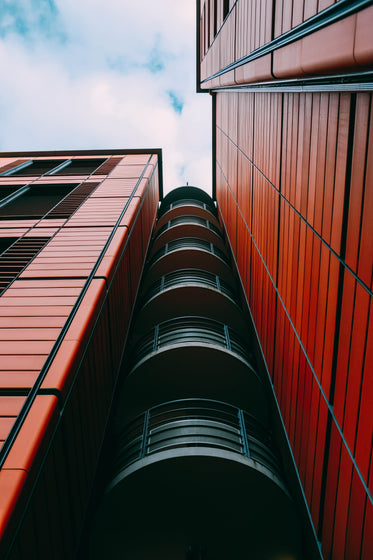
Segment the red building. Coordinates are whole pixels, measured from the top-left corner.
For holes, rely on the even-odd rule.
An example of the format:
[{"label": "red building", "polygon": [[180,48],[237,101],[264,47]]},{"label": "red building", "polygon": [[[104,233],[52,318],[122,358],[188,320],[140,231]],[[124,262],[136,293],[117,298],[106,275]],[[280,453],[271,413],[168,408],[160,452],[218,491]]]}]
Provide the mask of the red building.
[{"label": "red building", "polygon": [[0,483],[0,558],[71,558],[77,550],[88,505],[140,278],[157,208],[162,183],[160,150],[117,150],[113,151],[1,154],[0,163],[0,418],[1,460]]},{"label": "red building", "polygon": [[372,314],[373,160],[372,90],[373,86],[373,5],[365,1],[347,2],[209,0],[197,2],[198,39],[197,89],[210,92],[213,98],[214,172],[214,194],[235,258],[283,422],[304,495],[324,559],[373,558],[372,458],[373,336]]}]

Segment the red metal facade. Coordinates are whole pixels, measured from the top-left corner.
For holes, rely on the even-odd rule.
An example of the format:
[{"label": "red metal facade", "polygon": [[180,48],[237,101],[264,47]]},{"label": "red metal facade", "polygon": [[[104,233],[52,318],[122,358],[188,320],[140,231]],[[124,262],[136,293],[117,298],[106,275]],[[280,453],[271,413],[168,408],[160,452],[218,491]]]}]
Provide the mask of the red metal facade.
[{"label": "red metal facade", "polygon": [[[73,184],[76,188],[48,214],[40,218],[0,220],[1,241],[44,239],[39,253],[29,255],[29,263],[9,279],[0,298],[0,439],[4,442],[0,478],[0,554],[2,558],[71,558],[78,543],[93,481],[143,264],[157,209],[159,194],[158,152],[127,154],[101,153],[102,166],[85,174],[71,176],[67,174],[36,176],[0,176],[0,188],[9,185],[46,185],[51,192],[56,184]],[[0,162],[1,174],[28,159],[8,156]],[[3,277],[16,257],[8,258],[10,249],[0,257],[0,270]],[[67,154],[59,160],[92,159],[88,151],[82,155]],[[35,161],[48,159],[48,154],[31,158]],[[18,429],[12,433],[18,420]]]},{"label": "red metal facade", "polygon": [[[373,232],[373,124],[372,84],[359,93],[359,86],[343,87],[341,74],[356,84],[372,79],[373,47],[373,7],[356,1],[354,13],[347,13],[327,23],[327,16],[338,13],[332,2],[248,2],[240,0],[231,3],[223,22],[223,2],[201,1],[201,84],[201,89],[214,89],[216,113],[216,198],[231,243],[306,499],[324,558],[342,559],[373,558],[372,460],[373,402],[372,246]],[[325,25],[302,35],[302,26],[313,23],[318,12],[325,18]],[[284,46],[275,40],[297,27],[300,35]],[[206,35],[206,29],[214,27],[216,15],[215,34]],[[265,92],[255,88],[257,81],[266,86]],[[319,87],[306,78],[321,78]],[[240,91],[235,86],[244,84],[247,91]],[[304,91],[294,92],[297,82]],[[348,2],[338,2],[342,10]]]}]

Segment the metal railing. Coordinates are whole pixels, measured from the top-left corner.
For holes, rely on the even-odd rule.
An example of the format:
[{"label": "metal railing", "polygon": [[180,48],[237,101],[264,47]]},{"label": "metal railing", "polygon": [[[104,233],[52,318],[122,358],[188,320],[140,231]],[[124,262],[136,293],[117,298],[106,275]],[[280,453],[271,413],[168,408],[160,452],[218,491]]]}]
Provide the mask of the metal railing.
[{"label": "metal railing", "polygon": [[165,255],[177,250],[197,249],[206,251],[218,257],[224,261],[224,262],[229,263],[227,255],[220,249],[211,243],[202,239],[185,237],[185,238],[176,239],[171,241],[167,243],[156,252],[150,260],[149,266]]},{"label": "metal railing", "polygon": [[207,204],[197,199],[185,198],[186,199],[181,199],[166,205],[161,205],[159,210],[158,219],[170,210],[183,206],[193,206],[201,208],[208,211],[216,217],[216,208],[211,201],[211,204]]},{"label": "metal railing", "polygon": [[226,282],[217,275],[209,272],[197,269],[183,269],[171,272],[164,275],[151,285],[142,298],[143,302],[149,301],[154,296],[168,289],[189,284],[210,288],[217,290],[231,299],[240,306],[240,302],[236,293]]},{"label": "metal railing", "polygon": [[216,227],[213,223],[206,219],[196,216],[185,215],[179,216],[174,218],[170,220],[159,229],[157,233],[157,237],[162,233],[172,227],[180,225],[187,224],[199,225],[203,226],[217,234],[218,236],[222,237],[221,232],[218,227]]},{"label": "metal railing", "polygon": [[141,338],[138,343],[134,348],[131,361],[134,365],[151,353],[168,346],[179,346],[192,343],[214,345],[237,354],[239,358],[244,359],[252,369],[255,362],[254,357],[247,345],[233,329],[222,323],[213,319],[201,317],[179,317],[179,318],[167,320],[157,325]]},{"label": "metal railing", "polygon": [[184,399],[168,402],[151,408],[136,417],[133,421],[126,425],[118,435],[115,452],[114,465],[114,478],[124,469],[133,463],[145,457],[158,452],[188,447],[207,447],[234,452],[252,459],[269,469],[272,473],[281,478],[281,469],[279,457],[270,432],[251,414],[232,405],[219,401],[203,399]]}]

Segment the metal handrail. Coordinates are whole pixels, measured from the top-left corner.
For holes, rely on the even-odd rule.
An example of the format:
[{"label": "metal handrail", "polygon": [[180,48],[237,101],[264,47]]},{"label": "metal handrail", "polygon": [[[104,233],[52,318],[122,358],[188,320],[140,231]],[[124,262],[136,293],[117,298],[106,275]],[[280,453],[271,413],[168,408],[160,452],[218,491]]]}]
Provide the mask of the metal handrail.
[{"label": "metal handrail", "polygon": [[142,337],[134,348],[132,355],[132,362],[136,364],[145,357],[153,352],[168,346],[183,345],[189,343],[197,343],[211,344],[232,352],[247,362],[250,367],[253,367],[254,359],[253,355],[247,345],[233,329],[222,323],[213,319],[193,316],[194,317],[179,317],[165,321],[157,325],[149,331]]},{"label": "metal handrail", "polygon": [[149,261],[149,266],[155,262],[160,258],[172,252],[177,250],[188,249],[197,249],[204,250],[210,253],[215,255],[224,261],[224,262],[229,263],[227,255],[220,249],[211,243],[202,239],[185,237],[173,240],[167,243],[157,251]]},{"label": "metal handrail", "polygon": [[196,216],[185,215],[181,216],[178,216],[170,220],[159,229],[157,233],[157,237],[162,233],[172,227],[184,224],[194,224],[203,226],[209,229],[221,237],[222,237],[221,232],[218,227],[216,227],[213,223],[206,219]]},{"label": "metal handrail", "polygon": [[225,281],[218,276],[210,272],[197,269],[181,269],[166,274],[151,285],[142,298],[143,302],[148,301],[156,295],[168,289],[187,284],[191,284],[214,289],[229,297],[239,305],[240,305],[238,298],[236,294]]},{"label": "metal handrail", "polygon": [[114,463],[114,478],[124,469],[138,460],[155,453],[172,449],[188,447],[207,447],[226,450],[251,458],[270,470],[274,474],[281,478],[281,468],[279,455],[270,432],[251,414],[225,402],[205,399],[183,399],[160,404],[147,410],[136,417],[133,421],[126,425],[118,435]]},{"label": "metal handrail", "polygon": [[158,219],[169,211],[175,208],[182,206],[194,206],[205,209],[216,217],[216,209],[213,204],[207,204],[197,199],[185,198],[186,199],[181,199],[170,203],[164,206],[161,204],[158,215]]}]

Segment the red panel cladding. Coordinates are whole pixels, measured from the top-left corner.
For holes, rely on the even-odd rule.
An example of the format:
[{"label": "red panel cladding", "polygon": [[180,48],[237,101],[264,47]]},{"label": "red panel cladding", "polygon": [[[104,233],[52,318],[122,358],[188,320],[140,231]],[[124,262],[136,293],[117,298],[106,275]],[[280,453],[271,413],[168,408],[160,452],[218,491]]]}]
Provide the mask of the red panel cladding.
[{"label": "red panel cladding", "polygon": [[325,173],[326,162],[326,158],[328,123],[328,116],[329,94],[324,93],[320,95],[320,102],[319,125],[318,129],[317,152],[316,183],[315,201],[314,220],[313,225],[317,233],[321,234],[323,213]]},{"label": "red panel cladding", "polygon": [[321,378],[322,386],[327,398],[329,398],[334,347],[338,293],[340,266],[339,260],[331,252],[329,255],[330,262],[329,267],[329,276],[326,303],[325,332],[324,339],[324,346]]},{"label": "red panel cladding", "polygon": [[307,214],[307,190],[309,171],[310,145],[311,139],[311,120],[309,116],[311,112],[312,102],[312,95],[310,94],[300,95],[299,104],[299,129],[298,140],[297,163],[297,169],[295,189],[294,204],[295,207],[305,218]]},{"label": "red panel cladding", "polygon": [[272,70],[274,77],[278,78],[301,77],[305,75],[301,65],[302,45],[302,39],[278,49],[273,52],[273,70]]},{"label": "red panel cladding", "polygon": [[237,264],[239,274],[243,285],[246,292],[247,278],[246,270],[247,252],[247,230],[240,211],[237,214],[237,252],[235,256]]},{"label": "red panel cladding", "polygon": [[[308,504],[311,504],[312,496],[312,487],[314,475],[314,466],[316,450],[316,442],[318,426],[319,407],[321,395],[319,387],[313,375],[312,377],[312,390],[310,404],[310,410],[309,412],[310,416],[308,430],[307,441],[306,472],[305,481],[303,485]],[[317,519],[313,518],[315,525],[317,525]]]},{"label": "red panel cladding", "polygon": [[16,439],[8,454],[3,466],[4,469],[22,469],[28,472],[36,472],[39,467],[42,456],[46,449],[51,434],[58,418],[58,401],[56,396],[38,395],[35,399],[18,434]]},{"label": "red panel cladding", "polygon": [[334,560],[345,557],[346,536],[347,528],[348,515],[352,476],[352,470],[353,468],[351,459],[344,445],[342,443],[340,467],[338,479],[338,483],[334,524],[333,539],[332,554],[331,558]]},{"label": "red panel cladding", "polygon": [[357,13],[356,20],[356,25],[354,49],[354,57],[359,65],[371,65],[373,61],[373,46],[372,39],[373,17],[373,7],[371,6]]},{"label": "red panel cladding", "polygon": [[[304,487],[306,480],[306,471],[308,466],[307,461],[308,447],[310,423],[311,410],[312,388],[314,380],[313,379],[313,375],[310,367],[307,362],[305,366],[303,408],[299,413],[299,417],[297,412],[297,422],[302,422],[302,432],[299,465],[299,472],[303,487]],[[309,499],[309,494],[305,496]]]},{"label": "red panel cladding", "polygon": [[135,178],[123,179],[118,178],[114,179],[108,178],[102,181],[100,185],[91,196],[91,198],[103,198],[107,197],[114,198],[118,198],[129,197],[133,192],[139,180]]},{"label": "red panel cladding", "polygon": [[324,511],[322,531],[322,551],[325,558],[330,558],[332,546],[334,518],[336,507],[336,501],[340,463],[341,444],[341,437],[335,424],[332,421],[331,430],[331,434],[328,459],[328,463],[326,483],[326,488],[324,504]]},{"label": "red panel cladding", "polygon": [[0,396],[0,449],[8,435],[25,401],[26,397],[22,396]]},{"label": "red panel cladding", "polygon": [[112,357],[114,368],[118,367],[125,343],[134,302],[131,292],[130,281],[130,253],[127,247],[119,263],[116,273],[110,286],[108,297],[108,302],[112,326],[111,332],[113,353]]},{"label": "red panel cladding", "polygon": [[348,446],[354,450],[360,401],[361,386],[366,344],[367,327],[370,299],[368,292],[357,282],[356,286],[354,314],[351,336],[350,356],[348,378],[346,390],[345,412],[344,417],[343,430]]},{"label": "red panel cladding", "polygon": [[[228,223],[230,224],[229,229],[229,237],[232,249],[235,254],[237,250],[237,230],[236,226],[237,222],[237,208],[235,198],[232,190],[228,188],[228,199],[227,197],[228,206],[227,210],[228,214]],[[229,182],[229,188],[231,185]]]},{"label": "red panel cladding", "polygon": [[283,5],[283,1],[285,0],[277,0],[275,3],[275,10],[274,31],[274,37],[276,37],[282,34],[282,23]]},{"label": "red panel cladding", "polygon": [[295,460],[297,465],[301,464],[300,463],[300,454],[302,442],[303,433],[302,432],[302,413],[304,405],[305,391],[306,362],[305,353],[300,349],[299,360],[298,387],[297,395],[297,399],[295,413],[295,437],[293,449]]},{"label": "red panel cladding", "polygon": [[316,323],[314,349],[313,367],[318,379],[321,380],[322,373],[325,330],[325,319],[328,300],[329,267],[330,259],[330,253],[328,248],[323,244],[321,244],[320,267],[320,275],[318,293]]},{"label": "red panel cladding", "polygon": [[368,498],[366,505],[366,508],[364,526],[361,557],[362,560],[370,560],[373,556],[373,541],[372,537],[373,531],[373,505]]},{"label": "red panel cladding", "polygon": [[303,71],[307,74],[312,74],[329,71],[335,71],[339,69],[352,68],[356,65],[353,55],[355,33],[356,15],[352,15],[302,38],[302,46],[301,63]]},{"label": "red panel cladding", "polygon": [[315,337],[318,326],[316,321],[317,317],[317,308],[319,291],[320,275],[320,267],[321,241],[314,234],[313,237],[312,262],[310,293],[308,317],[308,329],[307,338],[304,342],[307,353],[312,363],[314,362],[315,344]]},{"label": "red panel cladding", "polygon": [[373,131],[372,108],[371,106],[371,115],[367,153],[366,164],[365,186],[364,193],[364,200],[362,212],[359,255],[358,268],[358,275],[369,288],[373,289],[373,253],[372,249],[373,229],[373,222],[372,218],[373,212]]},{"label": "red panel cladding", "polygon": [[332,222],[331,246],[339,255],[340,249],[342,226],[344,202],[345,183],[347,164],[347,156],[349,132],[350,104],[351,98],[351,94],[348,93],[340,94],[338,126],[338,135],[336,161],[336,165]]},{"label": "red panel cladding", "polygon": [[364,188],[366,152],[367,147],[370,100],[371,94],[365,93],[356,95],[356,108],[354,140],[351,175],[351,183],[346,248],[346,253],[345,260],[347,265],[355,271],[357,270],[361,218]]},{"label": "red panel cladding", "polygon": [[292,397],[292,402],[290,410],[290,416],[289,431],[288,435],[293,450],[295,449],[296,439],[296,432],[297,408],[299,401],[299,397],[298,392],[300,384],[301,386],[299,377],[300,373],[299,369],[300,367],[300,362],[301,348],[298,340],[295,335],[293,338],[293,348],[292,379],[291,391]]},{"label": "red panel cladding", "polygon": [[311,512],[315,527],[318,527],[319,521],[320,507],[324,504],[320,503],[321,495],[323,471],[325,448],[326,431],[327,425],[328,410],[327,405],[323,397],[320,395],[318,416],[317,429],[315,452],[313,474],[312,494],[311,503]]},{"label": "red panel cladding", "polygon": [[345,558],[360,558],[362,534],[364,523],[364,514],[366,498],[366,492],[355,469],[353,471],[348,515],[345,554]]},{"label": "red panel cladding", "polygon": [[299,234],[298,262],[297,265],[298,268],[297,273],[297,285],[295,290],[296,298],[296,307],[295,320],[294,322],[296,331],[299,335],[301,334],[302,320],[302,316],[303,306],[306,306],[306,303],[303,299],[303,289],[305,281],[305,273],[306,251],[306,242],[307,226],[303,220],[299,220],[300,227]]},{"label": "red panel cladding", "polygon": [[373,310],[371,305],[370,309],[367,333],[366,350],[362,379],[361,401],[360,402],[357,433],[355,453],[356,460],[363,477],[367,482],[369,471],[369,464],[371,452],[370,446],[366,443],[372,441],[373,431],[373,417],[372,413],[373,391],[373,370],[372,366],[373,360]]},{"label": "red panel cladding", "polygon": [[93,172],[93,175],[105,175],[109,174],[116,165],[122,160],[122,156],[116,157],[111,156],[113,157],[108,158],[100,167]]},{"label": "red panel cladding", "polygon": [[[238,144],[242,152],[251,160],[253,159],[253,147],[254,103],[254,93],[241,94],[238,94],[238,114],[241,116],[238,120]],[[240,188],[245,189],[245,184],[244,182]]]},{"label": "red panel cladding", "polygon": [[3,556],[6,553],[8,548],[8,542],[5,536],[7,530],[11,536],[15,523],[14,515],[17,507],[21,510],[24,505],[24,495],[22,501],[22,492],[26,483],[28,475],[24,470],[18,469],[9,469],[11,470],[2,469],[0,472],[0,491],[2,506],[0,510],[0,551]]},{"label": "red panel cladding", "polygon": [[119,226],[116,231],[106,250],[102,259],[96,271],[95,276],[96,278],[101,277],[105,277],[108,284],[110,284],[128,240],[128,228]]},{"label": "red panel cladding", "polygon": [[352,275],[345,269],[344,274],[344,278],[340,325],[337,365],[336,372],[334,406],[334,413],[339,424],[343,424],[346,391],[348,375],[348,369],[350,350],[350,346],[352,327],[355,296],[356,282]]},{"label": "red panel cladding", "polygon": [[292,19],[292,23],[291,27],[293,28],[302,23],[303,19],[304,1],[305,0],[297,0],[295,1],[293,0]]},{"label": "red panel cladding", "polygon": [[313,94],[312,113],[312,117],[311,115],[312,123],[311,135],[310,156],[308,191],[307,220],[313,228],[314,220],[315,201],[317,181],[316,176],[317,172],[318,136],[318,129],[320,122],[320,94]]},{"label": "red panel cladding", "polygon": [[327,120],[326,160],[324,186],[324,191],[322,213],[322,228],[321,233],[323,238],[329,244],[331,240],[331,233],[332,215],[334,191],[335,172],[337,144],[338,123],[339,101],[339,94],[329,94],[329,104]]},{"label": "red panel cladding", "polygon": [[268,303],[267,318],[267,330],[265,336],[266,343],[265,348],[265,355],[267,366],[269,371],[272,372],[273,366],[274,348],[276,332],[275,331],[275,325],[276,297],[276,292],[272,282],[267,273],[265,276],[267,287],[268,298],[267,299]]},{"label": "red panel cladding", "polygon": [[104,280],[100,279],[93,279],[85,295],[59,348],[45,377],[41,387],[43,389],[56,389],[65,397],[76,375],[77,369],[95,321],[99,313],[106,291],[106,285]]},{"label": "red panel cladding", "polygon": [[271,71],[271,55],[266,55],[250,62],[246,64],[242,65],[235,69],[234,73],[235,79],[235,84],[244,84],[252,82],[263,81],[269,80],[273,78]]},{"label": "red panel cladding", "polygon": [[138,288],[144,262],[143,261],[144,248],[142,242],[141,220],[138,214],[136,221],[130,234],[129,246],[130,262],[131,293],[131,297],[133,301],[135,300]]},{"label": "red panel cladding", "polygon": [[286,33],[285,32],[290,30],[292,26],[292,16],[293,0],[283,0],[282,19],[282,33]]}]

